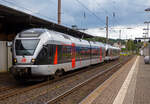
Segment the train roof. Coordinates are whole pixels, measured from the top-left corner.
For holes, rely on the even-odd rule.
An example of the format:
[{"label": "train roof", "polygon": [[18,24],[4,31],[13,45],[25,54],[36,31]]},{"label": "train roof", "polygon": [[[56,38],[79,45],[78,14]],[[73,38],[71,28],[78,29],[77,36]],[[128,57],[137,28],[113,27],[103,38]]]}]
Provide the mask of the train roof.
[{"label": "train roof", "polygon": [[[79,38],[74,37],[70,35],[62,33],[56,31],[50,30],[48,30],[49,34],[50,32],[52,36],[53,34],[53,36],[56,40],[58,35],[63,37],[66,42],[67,41],[69,40],[75,42],[76,44],[89,45],[89,43],[93,45],[91,46],[98,46],[105,47],[105,44],[101,43],[102,42],[97,42],[89,41]],[[63,39],[61,40],[62,42],[63,40]]]},{"label": "train roof", "polygon": [[106,44],[106,49],[111,48],[112,49],[116,49],[120,50],[120,48],[119,47],[115,47],[108,44]]},{"label": "train roof", "polygon": [[[58,32],[52,30],[48,30],[48,31],[53,38],[53,39],[61,41],[67,42],[68,41],[76,43],[76,44],[89,45],[89,42],[86,40],[74,37],[70,35]],[[60,38],[57,37],[62,37]],[[62,40],[60,40],[60,39],[61,39]]]},{"label": "train roof", "polygon": [[[56,31],[43,28],[33,28],[31,29],[30,29],[23,31],[20,33],[19,33],[18,37],[21,38],[28,38],[26,37],[32,38],[39,37],[39,38],[43,36],[42,34],[46,32],[47,32],[51,35],[49,36],[52,36],[54,40],[61,41],[65,43],[73,42],[79,45],[81,44],[82,45],[88,45],[89,47],[89,43],[93,46],[98,46],[96,47],[102,46],[100,47],[105,47],[105,44],[101,42],[89,41],[85,40],[81,38],[77,38],[70,35],[59,32]],[[111,47],[110,44],[109,47]]]}]

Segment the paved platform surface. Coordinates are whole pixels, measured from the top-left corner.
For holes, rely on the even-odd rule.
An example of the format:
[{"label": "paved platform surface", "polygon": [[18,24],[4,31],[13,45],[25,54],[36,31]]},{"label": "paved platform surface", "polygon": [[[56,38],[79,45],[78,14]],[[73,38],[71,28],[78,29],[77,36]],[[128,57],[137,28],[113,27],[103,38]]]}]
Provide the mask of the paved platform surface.
[{"label": "paved platform surface", "polygon": [[81,102],[80,104],[150,104],[150,65],[148,65],[144,64],[144,58],[139,56],[138,56],[136,57],[135,57],[126,64],[118,71],[114,74],[106,81],[94,91]]}]

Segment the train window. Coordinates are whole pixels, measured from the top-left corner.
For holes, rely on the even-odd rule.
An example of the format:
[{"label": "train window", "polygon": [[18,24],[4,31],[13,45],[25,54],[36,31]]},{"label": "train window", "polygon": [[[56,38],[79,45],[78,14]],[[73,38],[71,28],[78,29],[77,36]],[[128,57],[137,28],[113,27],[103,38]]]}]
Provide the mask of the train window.
[{"label": "train window", "polygon": [[71,61],[72,56],[71,58],[72,54],[72,46],[67,46],[66,49],[67,54],[66,55],[66,61]]},{"label": "train window", "polygon": [[60,55],[61,53],[61,58],[59,59],[60,61],[60,63],[69,62],[71,61],[71,46],[60,46],[62,47],[60,51],[61,52]]},{"label": "train window", "polygon": [[49,64],[53,64],[54,60],[54,54],[55,50],[54,50],[56,46],[51,44],[49,44],[48,47],[48,53],[49,57],[48,61],[49,59]]},{"label": "train window", "polygon": [[104,49],[103,47],[103,56],[106,56],[106,52],[105,54],[106,50],[105,47]]},{"label": "train window", "polygon": [[96,47],[92,47],[91,50],[92,58],[96,58],[98,54],[97,49]]},{"label": "train window", "polygon": [[[61,45],[57,45],[57,59],[58,63],[62,63],[63,56],[62,55],[62,46]],[[56,54],[56,51],[55,52]]]},{"label": "train window", "polygon": [[39,39],[24,39],[20,40],[16,40],[15,43],[16,55],[33,55],[36,48],[39,42]]},{"label": "train window", "polygon": [[84,59],[85,57],[85,51],[84,47],[81,47],[80,49],[81,59]]},{"label": "train window", "polygon": [[41,64],[42,65],[49,64],[48,57],[48,50],[47,49],[43,47],[38,56],[36,60],[36,64]]},{"label": "train window", "polygon": [[78,46],[76,46],[76,61],[79,61],[81,59],[80,52],[80,47]]}]

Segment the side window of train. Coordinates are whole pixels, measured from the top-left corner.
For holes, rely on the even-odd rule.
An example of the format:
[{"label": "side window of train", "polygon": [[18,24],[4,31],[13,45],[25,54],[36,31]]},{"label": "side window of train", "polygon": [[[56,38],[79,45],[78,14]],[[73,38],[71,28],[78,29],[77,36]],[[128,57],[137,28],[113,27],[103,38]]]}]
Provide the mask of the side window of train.
[{"label": "side window of train", "polygon": [[54,45],[53,44],[49,44],[48,47],[48,55],[49,59],[47,60],[49,60],[49,64],[53,64],[54,56]]},{"label": "side window of train", "polygon": [[71,58],[72,54],[71,56],[71,51],[72,47],[71,46],[61,45],[59,49],[58,48],[59,60],[58,58],[59,62],[59,63],[68,62],[70,62],[72,57]]},{"label": "side window of train", "polygon": [[48,45],[44,46],[43,45],[43,49],[42,56],[46,57],[48,53]]},{"label": "side window of train", "polygon": [[57,45],[58,57],[58,63],[62,63],[63,61],[63,46],[61,45]]},{"label": "side window of train", "polygon": [[48,64],[48,47],[47,46],[43,46],[43,47],[38,55],[37,60],[37,64],[44,64],[42,65],[47,64]]},{"label": "side window of train", "polygon": [[80,58],[79,50],[79,46],[74,47],[76,48],[76,60],[79,60]]},{"label": "side window of train", "polygon": [[102,54],[103,58],[105,54],[105,49],[103,47],[102,49]]},{"label": "side window of train", "polygon": [[47,54],[47,49],[43,48],[42,49],[39,54],[39,58],[45,57]]}]

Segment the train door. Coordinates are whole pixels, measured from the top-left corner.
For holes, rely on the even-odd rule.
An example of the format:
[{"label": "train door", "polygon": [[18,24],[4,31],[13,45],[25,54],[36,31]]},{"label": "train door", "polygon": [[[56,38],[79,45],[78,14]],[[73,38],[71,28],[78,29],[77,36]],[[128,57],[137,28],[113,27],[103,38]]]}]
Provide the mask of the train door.
[{"label": "train door", "polygon": [[72,55],[72,68],[75,68],[76,64],[75,55],[76,51],[75,50],[75,45],[76,44],[72,43],[72,53],[71,51]]},{"label": "train door", "polygon": [[110,58],[112,61],[113,57],[113,49],[110,49]]},{"label": "train door", "polygon": [[100,62],[102,62],[102,47],[100,47]]},{"label": "train door", "polygon": [[90,57],[90,66],[92,63],[92,46],[91,42],[89,42],[90,46],[90,55],[89,53]]},{"label": "train door", "polygon": [[[49,60],[49,64],[54,64],[54,60],[56,53],[56,45],[50,44],[48,44],[48,55],[49,59],[47,60]],[[56,60],[55,63],[56,65]]]},{"label": "train door", "polygon": [[110,51],[109,49],[110,53],[110,55],[109,56],[111,61],[112,57],[112,52],[110,47]]}]

